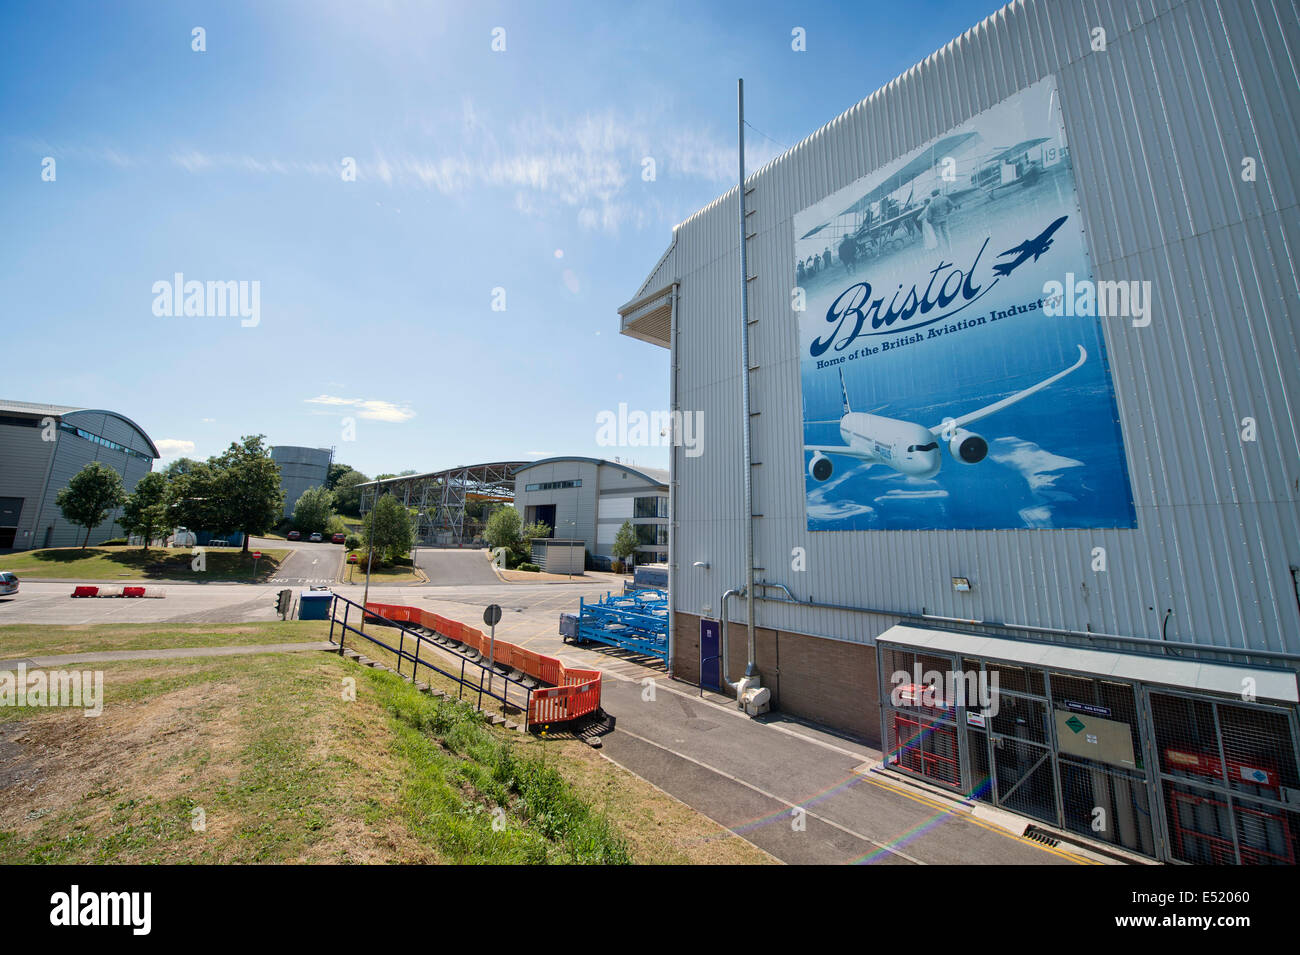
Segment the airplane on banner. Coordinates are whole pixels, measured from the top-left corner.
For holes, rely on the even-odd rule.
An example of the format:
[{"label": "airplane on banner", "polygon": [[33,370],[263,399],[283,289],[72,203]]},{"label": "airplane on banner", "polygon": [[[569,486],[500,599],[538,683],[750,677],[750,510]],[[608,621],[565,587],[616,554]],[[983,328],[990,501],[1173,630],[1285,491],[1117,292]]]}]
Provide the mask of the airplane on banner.
[{"label": "airplane on banner", "polygon": [[1078,345],[1079,357],[1073,365],[1019,392],[972,412],[929,428],[910,422],[862,412],[853,412],[850,406],[842,370],[840,374],[843,410],[839,425],[845,446],[805,445],[805,451],[814,453],[808,465],[809,474],[819,482],[827,481],[835,470],[830,455],[854,458],[870,466],[884,465],[910,477],[932,478],[941,468],[940,440],[945,443],[954,459],[965,464],[977,464],[987,456],[988,443],[982,436],[967,430],[965,426],[1002,410],[1046,388],[1081,367],[1088,360],[1085,347]]},{"label": "airplane on banner", "polygon": [[998,258],[1015,255],[1015,259],[1011,262],[994,264],[993,271],[1000,276],[1009,276],[1012,271],[1027,261],[1031,256],[1035,262],[1051,247],[1054,234],[1069,216],[1061,216],[1048,225],[1038,236],[1029,239],[999,254]]}]

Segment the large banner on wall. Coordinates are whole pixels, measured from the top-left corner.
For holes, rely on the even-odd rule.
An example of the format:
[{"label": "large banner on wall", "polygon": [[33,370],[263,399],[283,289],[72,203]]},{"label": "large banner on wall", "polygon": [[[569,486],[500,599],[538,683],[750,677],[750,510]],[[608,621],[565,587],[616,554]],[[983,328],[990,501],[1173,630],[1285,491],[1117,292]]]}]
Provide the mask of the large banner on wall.
[{"label": "large banner on wall", "polygon": [[809,530],[1070,528],[1135,527],[1135,514],[1101,327],[1095,314],[1052,317],[1044,312],[1059,304],[1060,288],[1070,294],[1092,280],[1054,79],[1048,77],[920,148],[795,215],[796,282],[803,292],[800,333],[807,523]]}]

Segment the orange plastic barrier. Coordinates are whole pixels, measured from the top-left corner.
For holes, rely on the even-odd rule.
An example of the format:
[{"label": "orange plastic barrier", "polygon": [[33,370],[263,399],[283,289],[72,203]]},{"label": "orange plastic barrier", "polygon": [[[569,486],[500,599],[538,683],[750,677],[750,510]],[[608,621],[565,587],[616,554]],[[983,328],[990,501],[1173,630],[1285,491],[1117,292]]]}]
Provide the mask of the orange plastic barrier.
[{"label": "orange plastic barrier", "polygon": [[[529,701],[528,725],[565,722],[593,712],[601,705],[601,676],[599,671],[567,667],[559,660],[498,639],[492,649],[494,662],[510,667],[550,685],[533,691]],[[423,627],[477,650],[486,657],[492,640],[480,631],[460,622],[417,608],[398,605],[366,603],[366,612],[394,621]]]}]

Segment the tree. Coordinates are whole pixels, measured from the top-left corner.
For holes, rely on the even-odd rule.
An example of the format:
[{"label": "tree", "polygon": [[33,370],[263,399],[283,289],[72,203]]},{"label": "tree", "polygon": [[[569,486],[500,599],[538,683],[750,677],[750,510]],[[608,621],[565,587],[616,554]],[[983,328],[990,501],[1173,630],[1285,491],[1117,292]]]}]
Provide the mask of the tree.
[{"label": "tree", "polygon": [[343,463],[335,462],[330,465],[327,473],[327,477],[323,487],[329,490],[334,490],[343,476],[353,469],[349,466]]},{"label": "tree", "polygon": [[295,527],[304,532],[325,532],[334,514],[334,493],[322,487],[310,488],[302,493],[295,505],[292,518]]},{"label": "tree", "polygon": [[520,542],[521,522],[520,514],[514,507],[506,506],[493,511],[488,520],[484,532],[484,540],[492,548],[503,547],[514,550]]},{"label": "tree", "polygon": [[101,524],[108,516],[110,511],[122,504],[125,496],[121,477],[116,471],[100,462],[92,461],[71,478],[67,487],[60,490],[56,497],[56,503],[63,515],[70,523],[87,528],[81,549],[86,548],[91,530]]},{"label": "tree", "polygon": [[612,549],[613,556],[625,561],[633,558],[637,545],[637,539],[630,520],[625,520],[617,533]]},{"label": "tree", "polygon": [[143,476],[136,485],[134,492],[125,498],[120,523],[128,534],[140,534],[143,539],[142,550],[148,551],[149,543],[156,531],[167,526],[168,481],[162,473],[153,472]]},{"label": "tree", "polygon": [[220,506],[217,468],[212,464],[215,458],[207,462],[191,462],[192,466],[175,474],[168,474],[167,521],[171,526],[183,526],[191,530],[226,531]]},{"label": "tree", "polygon": [[381,560],[407,556],[411,550],[413,534],[411,516],[407,509],[392,495],[385,494],[380,496],[364,520],[363,533],[365,546],[378,554]]},{"label": "tree", "polygon": [[163,476],[169,480],[177,476],[187,474],[196,468],[202,466],[203,463],[187,457],[181,457],[169,463],[161,472]]},{"label": "tree", "polygon": [[360,515],[360,491],[355,485],[369,482],[370,478],[358,471],[350,469],[338,478],[331,490],[335,491],[335,508],[341,513],[352,515]]},{"label": "tree", "polygon": [[212,461],[216,472],[216,491],[220,530],[239,531],[244,533],[243,553],[249,552],[249,536],[266,532],[282,515],[284,494],[280,486],[280,472],[263,441],[265,435],[253,435],[232,443],[222,455]]}]

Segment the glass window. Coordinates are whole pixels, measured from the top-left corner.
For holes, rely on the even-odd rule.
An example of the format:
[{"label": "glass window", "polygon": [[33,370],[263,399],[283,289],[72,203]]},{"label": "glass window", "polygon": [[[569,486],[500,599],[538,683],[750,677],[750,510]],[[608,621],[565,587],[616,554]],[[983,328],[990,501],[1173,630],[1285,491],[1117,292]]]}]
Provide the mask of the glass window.
[{"label": "glass window", "polygon": [[634,502],[634,518],[667,518],[667,498],[663,496],[652,496],[650,497],[637,497]]},{"label": "glass window", "polygon": [[582,486],[581,480],[569,480],[565,481],[561,481],[527,484],[525,488],[526,492],[540,491],[571,488],[577,488]]}]

